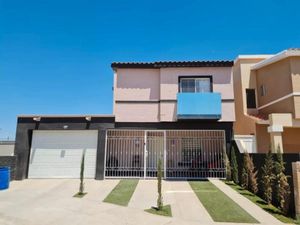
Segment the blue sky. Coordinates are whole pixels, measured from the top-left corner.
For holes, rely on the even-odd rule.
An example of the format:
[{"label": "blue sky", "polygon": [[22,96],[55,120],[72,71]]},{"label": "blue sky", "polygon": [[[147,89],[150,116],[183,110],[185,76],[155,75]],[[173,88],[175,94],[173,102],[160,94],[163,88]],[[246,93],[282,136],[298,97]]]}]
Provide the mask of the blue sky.
[{"label": "blue sky", "polygon": [[16,116],[22,114],[110,114],[112,110],[112,71],[109,64],[114,61],[146,61],[171,60],[233,59],[239,54],[261,54],[276,53],[289,47],[300,47],[300,2],[296,0],[208,1],[149,0],[119,1],[115,0],[105,1],[69,0],[29,1],[0,0],[0,138],[15,138]]}]

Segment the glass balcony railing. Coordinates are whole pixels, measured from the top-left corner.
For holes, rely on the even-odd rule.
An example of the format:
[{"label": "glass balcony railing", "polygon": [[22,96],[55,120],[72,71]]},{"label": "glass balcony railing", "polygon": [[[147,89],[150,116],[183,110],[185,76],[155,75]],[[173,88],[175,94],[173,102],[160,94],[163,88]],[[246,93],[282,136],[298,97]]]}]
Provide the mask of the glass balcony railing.
[{"label": "glass balcony railing", "polygon": [[219,93],[210,93],[204,92],[206,93],[178,93],[177,96],[177,118],[180,119],[208,119],[217,120],[221,118],[222,111],[221,106],[221,94]]}]

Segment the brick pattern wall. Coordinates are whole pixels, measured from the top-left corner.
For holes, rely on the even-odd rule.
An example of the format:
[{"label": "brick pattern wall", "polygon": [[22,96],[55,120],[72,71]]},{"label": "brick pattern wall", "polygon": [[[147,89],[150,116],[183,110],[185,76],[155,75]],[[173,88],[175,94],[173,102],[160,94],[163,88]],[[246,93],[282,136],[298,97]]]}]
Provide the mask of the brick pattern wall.
[{"label": "brick pattern wall", "polygon": [[0,156],[0,167],[6,166],[10,167],[10,175],[11,180],[14,180],[15,179],[16,165],[16,156]]}]

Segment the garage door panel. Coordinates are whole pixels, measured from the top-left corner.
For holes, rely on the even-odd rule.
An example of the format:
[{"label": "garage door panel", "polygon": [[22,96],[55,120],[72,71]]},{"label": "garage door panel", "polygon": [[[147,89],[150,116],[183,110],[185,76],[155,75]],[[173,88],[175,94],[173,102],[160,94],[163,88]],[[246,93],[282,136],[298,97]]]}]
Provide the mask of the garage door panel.
[{"label": "garage door panel", "polygon": [[85,152],[85,178],[95,178],[97,143],[97,138],[98,134],[97,131],[35,131],[33,135],[28,177],[31,178],[79,178],[81,161],[83,152]]}]

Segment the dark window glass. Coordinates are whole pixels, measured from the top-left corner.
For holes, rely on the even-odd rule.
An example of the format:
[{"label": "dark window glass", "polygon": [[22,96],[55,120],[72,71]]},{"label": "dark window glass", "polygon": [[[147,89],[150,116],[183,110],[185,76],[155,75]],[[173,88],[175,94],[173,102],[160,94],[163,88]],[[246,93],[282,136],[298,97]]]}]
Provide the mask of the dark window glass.
[{"label": "dark window glass", "polygon": [[211,92],[211,79],[206,77],[201,77],[203,78],[198,77],[200,78],[181,78],[180,81],[180,92]]},{"label": "dark window glass", "polygon": [[256,102],[255,89],[246,89],[246,94],[247,104],[247,108],[252,109],[252,108],[256,108]]}]

